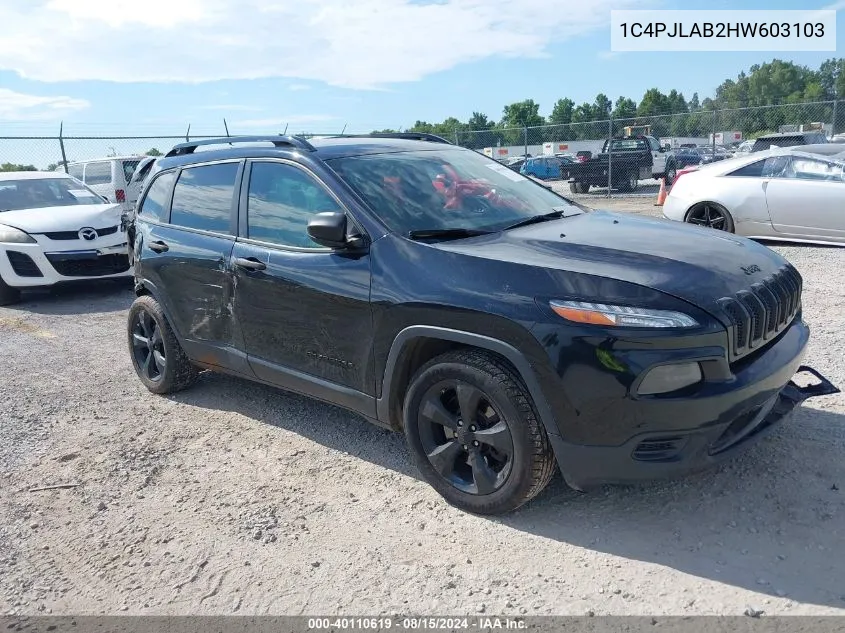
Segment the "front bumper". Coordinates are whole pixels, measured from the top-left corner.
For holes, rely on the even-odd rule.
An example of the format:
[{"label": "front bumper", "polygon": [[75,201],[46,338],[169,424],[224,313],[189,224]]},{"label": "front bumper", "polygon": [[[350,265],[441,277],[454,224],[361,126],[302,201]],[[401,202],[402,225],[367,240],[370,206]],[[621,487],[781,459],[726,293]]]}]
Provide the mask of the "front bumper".
[{"label": "front bumper", "polygon": [[790,416],[794,409],[811,397],[840,393],[839,389],[815,370],[803,365],[798,367],[796,375],[808,373],[814,376],[818,382],[800,387],[793,379],[764,402],[744,411],[732,420],[691,430],[657,433],[647,433],[635,436],[620,446],[609,447],[581,446],[566,443],[558,436],[550,437],[567,483],[576,490],[585,490],[603,484],[621,484],[685,476],[704,470],[735,456],[762,438]]},{"label": "front bumper", "polygon": [[59,245],[40,236],[36,237],[38,243],[17,244],[5,243],[0,245],[0,277],[9,286],[18,288],[45,287],[65,282],[124,277],[132,274],[125,236],[119,233],[116,239],[102,239],[91,242],[72,241]]}]

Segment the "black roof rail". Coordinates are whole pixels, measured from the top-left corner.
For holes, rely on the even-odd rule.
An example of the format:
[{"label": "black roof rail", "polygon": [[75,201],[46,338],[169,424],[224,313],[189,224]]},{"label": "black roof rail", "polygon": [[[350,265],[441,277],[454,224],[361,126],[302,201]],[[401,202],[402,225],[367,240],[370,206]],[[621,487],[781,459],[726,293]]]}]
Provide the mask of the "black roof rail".
[{"label": "black roof rail", "polygon": [[434,134],[417,132],[406,132],[402,133],[373,133],[369,135],[373,137],[405,139],[425,141],[448,144],[454,144],[448,140],[440,136]]},{"label": "black roof rail", "polygon": [[336,135],[335,138],[387,138],[425,141],[448,144],[453,144],[452,142],[440,136],[428,133],[416,132],[397,132],[393,133],[380,133]]},{"label": "black roof rail", "polygon": [[211,145],[220,145],[240,143],[269,142],[273,143],[277,147],[291,147],[307,151],[315,151],[315,148],[306,139],[296,136],[274,135],[266,135],[262,136],[241,136],[223,137],[186,142],[175,145],[164,157],[180,156],[194,153],[196,147]]}]

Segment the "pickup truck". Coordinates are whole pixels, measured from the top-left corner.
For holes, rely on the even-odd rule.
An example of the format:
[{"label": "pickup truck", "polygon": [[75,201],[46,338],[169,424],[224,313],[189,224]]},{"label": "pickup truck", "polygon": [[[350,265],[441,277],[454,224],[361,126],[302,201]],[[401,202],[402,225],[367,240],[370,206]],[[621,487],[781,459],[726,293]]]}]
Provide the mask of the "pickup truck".
[{"label": "pickup truck", "polygon": [[667,186],[671,186],[676,176],[677,168],[674,156],[668,148],[661,145],[654,136],[627,136],[605,140],[601,153],[585,161],[561,166],[561,178],[569,182],[571,193],[587,193],[591,186],[606,187],[608,183],[608,173],[610,173],[612,187],[625,191],[632,191],[636,189],[640,180],[652,178],[658,180],[665,177]]}]

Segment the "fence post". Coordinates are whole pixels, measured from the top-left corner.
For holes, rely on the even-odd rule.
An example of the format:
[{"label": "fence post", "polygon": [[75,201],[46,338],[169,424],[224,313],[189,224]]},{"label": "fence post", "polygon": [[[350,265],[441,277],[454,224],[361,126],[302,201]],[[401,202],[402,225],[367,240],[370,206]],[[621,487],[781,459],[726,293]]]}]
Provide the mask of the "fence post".
[{"label": "fence post", "polygon": [[837,100],[838,99],[834,98],[833,103],[832,117],[831,136],[832,138],[836,133],[836,128],[837,106]]},{"label": "fence post", "polygon": [[524,130],[524,158],[527,158],[528,150],[528,127],[524,125],[523,132]]},{"label": "fence post", "polygon": [[65,171],[65,173],[69,174],[69,172],[63,136],[63,122],[60,122],[59,141],[62,158],[63,167]]},{"label": "fence post", "polygon": [[609,119],[608,134],[608,178],[607,185],[608,189],[607,194],[608,199],[612,197],[612,141],[614,133],[613,122],[612,115]]},{"label": "fence post", "polygon": [[717,129],[717,114],[718,110],[714,108],[713,112],[712,131],[711,146],[715,156],[716,135]]}]

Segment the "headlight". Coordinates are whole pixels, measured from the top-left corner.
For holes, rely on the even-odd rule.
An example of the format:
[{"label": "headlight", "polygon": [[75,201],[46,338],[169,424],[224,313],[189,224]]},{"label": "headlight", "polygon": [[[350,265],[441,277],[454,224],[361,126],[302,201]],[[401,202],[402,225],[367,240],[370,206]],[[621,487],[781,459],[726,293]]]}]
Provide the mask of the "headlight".
[{"label": "headlight", "polygon": [[700,325],[695,319],[681,312],[613,305],[576,301],[551,301],[550,306],[555,313],[572,322],[609,326],[653,328],[690,328]]},{"label": "headlight", "polygon": [[648,371],[637,389],[637,394],[647,395],[672,392],[695,384],[701,381],[703,376],[700,366],[697,362],[687,362],[657,366]]},{"label": "headlight", "polygon": [[0,243],[36,243],[36,240],[26,233],[18,229],[0,224]]}]

